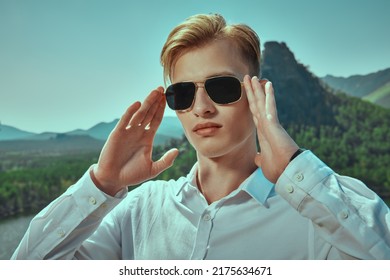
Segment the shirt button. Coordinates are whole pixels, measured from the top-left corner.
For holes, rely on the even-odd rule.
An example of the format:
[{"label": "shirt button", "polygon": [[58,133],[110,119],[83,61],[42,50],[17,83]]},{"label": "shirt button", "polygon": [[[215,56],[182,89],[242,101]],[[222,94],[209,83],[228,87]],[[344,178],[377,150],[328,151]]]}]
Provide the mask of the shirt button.
[{"label": "shirt button", "polygon": [[60,229],[57,231],[58,238],[59,237],[63,238],[65,235],[65,234],[64,230]]},{"label": "shirt button", "polygon": [[286,191],[289,193],[293,193],[294,191],[294,187],[291,185],[287,185],[286,187]]},{"label": "shirt button", "polygon": [[95,198],[94,197],[90,197],[89,199],[89,203],[92,205],[95,205],[97,202]]},{"label": "shirt button", "polygon": [[211,219],[211,218],[210,214],[206,214],[203,216],[203,220],[206,221],[212,220]]},{"label": "shirt button", "polygon": [[349,215],[348,216],[348,211],[344,210],[345,211],[341,211],[339,214],[340,218],[343,219],[347,219]]},{"label": "shirt button", "polygon": [[297,182],[301,182],[304,178],[303,174],[302,173],[298,173],[295,175],[295,179]]}]

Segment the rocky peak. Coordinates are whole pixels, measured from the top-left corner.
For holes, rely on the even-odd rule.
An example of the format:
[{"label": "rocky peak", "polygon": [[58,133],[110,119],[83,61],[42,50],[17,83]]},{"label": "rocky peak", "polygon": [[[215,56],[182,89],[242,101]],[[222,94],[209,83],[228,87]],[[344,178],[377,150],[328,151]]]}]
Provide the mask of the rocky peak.
[{"label": "rocky peak", "polygon": [[315,125],[330,124],[334,123],[334,118],[331,110],[333,102],[337,102],[337,97],[325,89],[321,80],[314,75],[303,65],[297,62],[294,55],[283,41],[282,43],[271,41],[273,42],[266,42],[263,52],[262,66],[262,77],[270,80],[274,85],[279,117],[280,121],[284,124],[295,123],[310,125]]}]

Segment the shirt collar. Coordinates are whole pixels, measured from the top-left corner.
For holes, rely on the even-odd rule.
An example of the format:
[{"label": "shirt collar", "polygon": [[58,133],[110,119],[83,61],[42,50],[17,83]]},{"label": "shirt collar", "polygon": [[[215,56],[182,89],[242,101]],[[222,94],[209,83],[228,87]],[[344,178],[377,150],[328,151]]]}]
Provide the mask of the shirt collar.
[{"label": "shirt collar", "polygon": [[246,179],[242,184],[242,190],[246,192],[251,196],[258,202],[263,205],[267,207],[266,203],[267,199],[275,195],[274,184],[267,179],[266,178],[263,173],[261,169],[262,168],[258,168]]},{"label": "shirt collar", "polygon": [[[266,202],[268,198],[275,195],[274,184],[269,181],[263,174],[261,168],[258,168],[240,185],[238,189],[246,192],[259,203],[267,207]],[[198,167],[198,163],[196,163],[192,168],[188,174],[177,186],[176,196],[178,196],[184,187],[185,185],[189,184],[196,187],[196,175]]]},{"label": "shirt collar", "polygon": [[[178,196],[183,189],[187,184],[189,184],[195,187],[196,187],[196,175],[198,167],[198,162],[196,162],[189,172],[186,177],[182,177],[179,179],[179,185],[178,183],[177,185],[176,196]],[[180,179],[184,179],[182,180],[180,180]]]}]

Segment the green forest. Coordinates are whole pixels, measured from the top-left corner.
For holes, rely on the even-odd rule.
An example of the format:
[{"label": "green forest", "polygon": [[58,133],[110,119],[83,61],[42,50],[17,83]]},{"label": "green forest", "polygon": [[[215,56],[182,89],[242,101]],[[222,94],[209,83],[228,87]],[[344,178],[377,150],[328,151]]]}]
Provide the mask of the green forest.
[{"label": "green forest", "polygon": [[332,125],[310,126],[298,126],[293,124],[289,125],[287,129],[299,145],[311,150],[337,173],[357,178],[363,181],[371,188],[383,196],[389,196],[390,190],[390,110],[362,101],[358,98],[348,97],[343,94],[337,94],[340,103],[333,107],[336,124]]},{"label": "green forest", "polygon": [[[390,110],[335,91],[322,82],[303,65],[297,62],[285,43],[267,42],[263,53],[262,68],[262,75],[272,81],[275,89],[279,117],[282,124],[299,146],[311,150],[337,173],[360,179],[381,196],[389,205],[390,196]],[[90,166],[97,161],[102,143],[91,144],[87,142],[79,146],[72,151],[72,144],[67,144],[66,137],[59,137],[58,142],[49,142],[45,144],[52,146],[50,154],[34,150],[28,151],[19,145],[18,149],[12,151],[7,147],[0,150],[0,218],[21,214],[33,214],[40,210],[79,179]],[[174,179],[186,175],[196,160],[196,152],[184,138],[180,140],[171,140],[168,144],[155,147],[154,158],[158,157],[171,147],[179,148],[180,154],[173,166],[158,176],[157,179]],[[55,152],[56,147],[53,143],[59,144],[64,147],[62,152]],[[80,147],[84,148],[85,152],[80,152]],[[376,82],[371,76],[370,82]]]},{"label": "green forest", "polygon": [[[340,103],[333,108],[337,125],[327,125],[317,126],[289,124],[285,126],[287,130],[300,146],[312,151],[339,174],[348,175],[362,180],[388,202],[390,191],[390,111],[357,99],[340,95]],[[49,155],[17,153],[0,153],[0,217],[2,218],[18,214],[26,214],[35,213],[40,210],[64,191],[81,177],[91,164],[97,162],[99,151],[94,152],[57,155]],[[157,146],[154,150],[154,158],[160,157],[166,150],[172,147],[178,147],[181,153],[176,160],[174,166],[162,173],[156,178],[165,180],[177,178],[186,174],[190,169],[196,160],[196,153],[184,137],[181,141],[174,139],[164,146]]]}]

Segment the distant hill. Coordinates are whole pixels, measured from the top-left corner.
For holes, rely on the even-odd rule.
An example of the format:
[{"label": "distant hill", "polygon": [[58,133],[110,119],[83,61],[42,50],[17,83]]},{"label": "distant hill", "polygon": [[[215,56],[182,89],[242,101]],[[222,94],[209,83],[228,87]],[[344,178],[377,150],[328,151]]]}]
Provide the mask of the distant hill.
[{"label": "distant hill", "polygon": [[14,153],[23,154],[50,155],[58,155],[67,154],[82,153],[100,151],[104,144],[104,141],[96,139],[86,135],[81,135],[75,136],[64,134],[57,134],[54,138],[38,140],[21,139],[17,140],[8,140],[0,141],[0,160],[2,154],[16,154]]},{"label": "distant hill", "polygon": [[[175,139],[181,138],[183,134],[183,130],[180,122],[177,117],[171,116],[165,116],[163,119],[157,132],[157,137],[156,141],[160,143],[165,141],[166,139],[173,138],[177,138]],[[106,140],[108,136],[118,122],[118,118],[113,121],[108,123],[106,122],[101,122],[87,130],[80,130],[80,129],[73,131],[66,133],[72,135],[88,135],[94,138],[102,140]]]},{"label": "distant hill", "polygon": [[35,135],[34,133],[29,132],[21,130],[17,128],[11,126],[5,125],[0,124],[0,141],[6,140],[21,139],[29,137]]},{"label": "distant hill", "polygon": [[[390,164],[390,110],[378,106],[333,90],[319,78],[309,71],[307,66],[297,62],[293,53],[285,43],[273,42],[266,42],[264,46],[262,64],[262,77],[267,78],[273,83],[278,109],[278,115],[281,123],[300,146],[310,149],[332,168],[339,173],[359,178],[375,188],[390,188],[390,174],[387,169]],[[51,151],[57,147],[64,147],[64,151],[69,151],[69,146],[76,150],[80,147],[91,147],[100,148],[102,144],[118,120],[107,123],[100,123],[87,130],[77,130],[62,134],[54,133],[45,133],[36,135],[1,125],[0,138],[0,151],[8,151],[22,147],[43,148]],[[175,117],[166,116],[157,132],[155,145],[166,143],[173,139],[180,139],[184,133],[179,120]],[[382,103],[388,99],[389,84],[385,83],[364,98],[370,98]],[[385,70],[361,78],[361,82],[373,84],[371,80],[381,81],[386,81],[389,70]],[[23,141],[9,141],[12,137]],[[372,90],[374,86],[363,86]],[[14,133],[6,134],[7,130]]]},{"label": "distant hill", "polygon": [[[106,140],[109,134],[115,126],[118,120],[118,119],[111,122],[102,122],[86,130],[79,129],[65,133],[46,132],[38,134],[24,131],[7,125],[0,125],[0,147],[6,145],[1,141],[6,141],[10,142],[18,140],[15,144],[17,146],[23,143],[28,147],[37,147],[44,144],[45,145],[52,142],[39,143],[42,141],[55,140],[62,139],[75,140],[74,144],[76,149],[80,139],[84,139],[84,141],[90,140],[92,147],[96,147],[92,142],[99,139],[99,143]],[[157,132],[154,145],[160,145],[165,143],[171,139],[180,139],[184,133],[180,122],[177,117],[171,116],[165,116]],[[7,143],[7,147],[11,147],[12,143]],[[80,137],[70,137],[73,136],[85,136],[84,138]],[[36,143],[35,144],[36,140],[41,140]]]},{"label": "distant hill", "polygon": [[354,75],[346,78],[329,75],[322,78],[325,83],[337,91],[343,92],[351,96],[358,97],[371,102],[379,105],[386,108],[390,108],[390,68],[365,75]]},{"label": "distant hill", "polygon": [[[299,146],[309,149],[337,173],[358,178],[389,202],[390,198],[390,110],[378,106],[333,90],[309,71],[306,66],[296,61],[293,53],[285,43],[267,42],[263,51],[262,76],[272,81],[275,91],[279,120]],[[0,141],[0,202],[0,217],[21,213],[36,212],[66,189],[70,184],[78,179],[92,163],[97,161],[96,150],[101,148],[107,135],[117,121],[109,123],[100,123],[88,130],[78,130],[63,134],[49,133],[38,135],[27,135],[29,139],[49,137],[46,141],[28,140]],[[185,139],[174,140],[175,137],[180,138],[183,132],[178,120],[173,117],[165,117],[157,135],[161,139],[171,139],[165,147],[156,146],[154,152],[157,157],[169,147],[179,147],[180,153],[173,166],[161,174],[159,178],[165,180],[181,176],[187,172],[196,160],[196,152]],[[378,100],[384,96],[379,87],[373,95]],[[76,148],[81,150],[94,149],[90,154],[78,154]],[[65,156],[50,156],[65,150]],[[386,91],[385,83],[381,88]]]},{"label": "distant hill", "polygon": [[363,100],[365,100],[382,106],[386,108],[390,108],[390,81],[384,85],[376,90],[367,95],[363,97]]}]

